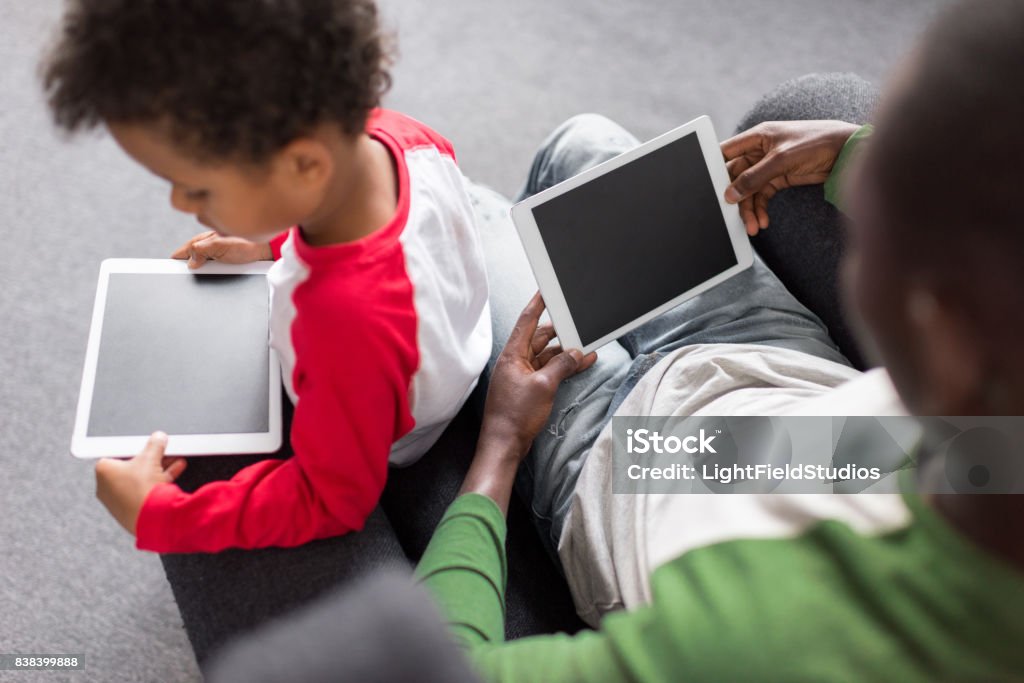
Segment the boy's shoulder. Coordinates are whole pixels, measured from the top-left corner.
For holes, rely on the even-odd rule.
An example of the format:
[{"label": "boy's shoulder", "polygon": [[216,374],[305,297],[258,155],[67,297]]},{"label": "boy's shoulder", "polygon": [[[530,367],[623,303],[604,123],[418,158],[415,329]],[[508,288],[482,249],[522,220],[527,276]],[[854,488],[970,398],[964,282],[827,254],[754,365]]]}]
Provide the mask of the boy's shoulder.
[{"label": "boy's shoulder", "polygon": [[[379,269],[329,267],[319,269],[316,275],[294,291],[293,302],[302,313],[297,318],[301,328],[329,347],[358,336],[368,343],[380,342],[384,338],[390,338],[397,332],[400,337],[416,338],[416,318],[411,288],[402,280],[389,280]],[[374,337],[376,342],[366,339]]]},{"label": "boy's shoulder", "polygon": [[391,110],[379,108],[372,111],[366,125],[366,131],[370,134],[384,133],[394,140],[402,150],[407,152],[422,148],[434,148],[443,155],[450,156],[454,161],[455,155],[451,142],[427,125],[407,115]]}]

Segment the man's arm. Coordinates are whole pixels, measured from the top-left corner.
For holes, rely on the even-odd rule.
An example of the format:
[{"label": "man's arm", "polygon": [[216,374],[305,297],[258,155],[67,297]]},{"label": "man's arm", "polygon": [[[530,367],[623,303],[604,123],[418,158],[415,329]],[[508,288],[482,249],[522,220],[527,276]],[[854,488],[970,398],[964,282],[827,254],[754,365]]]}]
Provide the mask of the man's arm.
[{"label": "man's arm", "polygon": [[[504,513],[490,496],[466,492],[454,501],[439,524],[416,570],[420,580],[432,594],[448,621],[450,630],[485,680],[530,683],[545,680],[565,682],[604,681],[609,683],[638,680],[621,655],[621,648],[632,648],[629,640],[647,638],[644,634],[654,616],[651,610],[643,609],[615,617],[628,617],[614,633],[585,631],[574,636],[560,635],[540,636],[504,643],[505,592],[507,575],[504,546],[506,529]],[[489,454],[478,452],[478,458],[488,459]]]},{"label": "man's arm", "polygon": [[760,230],[768,227],[769,219],[767,209],[768,201],[779,191],[793,186],[820,184],[828,179],[846,142],[858,131],[858,125],[839,121],[784,121],[762,123],[721,143],[721,147],[732,182],[725,192],[725,200],[729,203],[738,203],[748,234],[753,237]]},{"label": "man's arm", "polygon": [[505,552],[505,520],[516,469],[550,414],[557,388],[564,379],[591,366],[596,360],[595,353],[585,357],[578,351],[564,352],[559,345],[548,346],[555,334],[551,324],[537,325],[544,306],[538,293],[522,314],[493,370],[478,447],[460,493],[439,524],[416,570],[421,581],[435,596],[457,640],[466,648],[488,679],[534,681],[542,674],[551,680],[627,680],[614,674],[618,666],[603,637],[592,633],[574,638],[541,638],[526,646],[489,648],[504,639],[505,593],[507,576]]},{"label": "man's arm", "polygon": [[477,448],[459,495],[444,516],[418,566],[417,573],[437,597],[451,620],[452,628],[466,646],[503,639],[506,572],[504,549],[506,516],[516,470],[549,416],[560,382],[596,363],[596,354],[583,355],[577,350],[563,351],[559,344],[549,345],[556,335],[552,324],[538,325],[545,306],[538,292],[523,311],[492,371]]}]

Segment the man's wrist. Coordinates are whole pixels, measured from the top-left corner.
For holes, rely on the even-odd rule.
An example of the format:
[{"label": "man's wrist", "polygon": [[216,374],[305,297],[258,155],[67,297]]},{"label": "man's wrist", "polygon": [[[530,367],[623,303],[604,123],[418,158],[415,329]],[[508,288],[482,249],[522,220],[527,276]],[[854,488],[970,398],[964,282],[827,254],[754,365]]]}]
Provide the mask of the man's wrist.
[{"label": "man's wrist", "polygon": [[532,442],[513,430],[504,429],[496,426],[490,426],[485,423],[481,430],[477,444],[476,452],[478,457],[485,457],[520,462],[530,447]]},{"label": "man's wrist", "polygon": [[491,431],[485,427],[478,440],[476,452],[459,493],[477,493],[493,499],[503,514],[507,513],[508,505],[517,469],[524,455],[529,448],[529,444],[523,445],[520,439]]},{"label": "man's wrist", "polygon": [[853,157],[858,154],[863,145],[863,141],[871,136],[873,132],[873,127],[869,124],[858,128],[843,142],[829,175],[824,184],[825,200],[843,211],[841,191],[844,176],[847,175]]}]

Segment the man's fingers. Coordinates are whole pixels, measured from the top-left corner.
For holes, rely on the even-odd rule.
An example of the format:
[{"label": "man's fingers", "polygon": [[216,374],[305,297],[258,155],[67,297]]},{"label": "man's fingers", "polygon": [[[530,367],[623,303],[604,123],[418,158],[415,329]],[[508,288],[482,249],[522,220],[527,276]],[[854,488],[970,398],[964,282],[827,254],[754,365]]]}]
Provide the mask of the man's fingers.
[{"label": "man's fingers", "polygon": [[720,147],[724,157],[727,161],[748,153],[762,151],[764,143],[764,136],[757,126],[732,137],[721,143]]},{"label": "man's fingers", "polygon": [[539,369],[545,366],[552,358],[561,353],[562,353],[563,349],[560,344],[556,344],[544,349],[535,359],[533,363],[534,368]]},{"label": "man's fingers", "polygon": [[726,167],[729,174],[730,180],[734,179],[753,165],[751,158],[744,155],[736,158],[726,163]]},{"label": "man's fingers", "polygon": [[768,227],[770,222],[768,211],[768,206],[772,198],[778,193],[779,189],[785,189],[788,185],[788,181],[782,177],[777,177],[764,186],[761,191],[757,193],[753,199],[755,211],[759,228],[764,229]]},{"label": "man's fingers", "polygon": [[[777,177],[771,179],[754,193],[739,200],[739,209],[747,234],[753,238],[760,230],[768,227],[767,201],[777,192],[776,183],[780,182]],[[735,158],[727,163],[727,169],[731,178],[736,180],[752,167],[756,166],[749,156],[743,155]],[[739,192],[733,193],[730,187],[727,191],[727,197],[735,198]]]},{"label": "man's fingers", "polygon": [[530,343],[537,329],[539,319],[545,307],[539,290],[531,299],[520,315],[509,337],[506,347],[522,357],[527,357],[530,350]]},{"label": "man's fingers", "polygon": [[769,196],[766,192],[761,192],[754,196],[754,208],[757,218],[758,226],[761,230],[767,228],[769,223],[767,208]]},{"label": "man's fingers", "polygon": [[776,177],[782,175],[784,171],[786,160],[784,156],[776,154],[769,154],[763,159],[738,175],[726,190],[725,195],[726,202],[736,203],[756,193]]},{"label": "man's fingers", "polygon": [[545,350],[548,344],[555,336],[555,332],[552,323],[546,323],[539,326],[535,333],[531,342],[531,349],[534,355],[538,354]]},{"label": "man's fingers", "polygon": [[740,214],[745,226],[747,234],[752,237],[756,235],[759,227],[753,200],[749,198],[742,201],[739,206]]},{"label": "man's fingers", "polygon": [[536,372],[551,381],[556,385],[575,374],[580,368],[583,358],[582,353],[577,349],[572,349],[563,352],[555,356]]}]

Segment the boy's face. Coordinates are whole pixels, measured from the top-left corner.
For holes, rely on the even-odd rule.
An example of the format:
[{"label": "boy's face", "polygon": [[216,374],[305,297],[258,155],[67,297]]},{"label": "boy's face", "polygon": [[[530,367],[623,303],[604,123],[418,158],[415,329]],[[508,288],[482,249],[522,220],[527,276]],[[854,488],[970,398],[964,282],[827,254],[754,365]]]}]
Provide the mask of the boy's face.
[{"label": "boy's face", "polygon": [[315,211],[323,196],[322,183],[309,183],[307,178],[297,178],[273,160],[261,167],[247,166],[237,162],[202,163],[178,150],[154,124],[107,123],[111,134],[128,155],[152,172],[171,183],[170,203],[175,209],[194,215],[199,223],[222,234],[263,242],[285,229],[301,223]]}]

